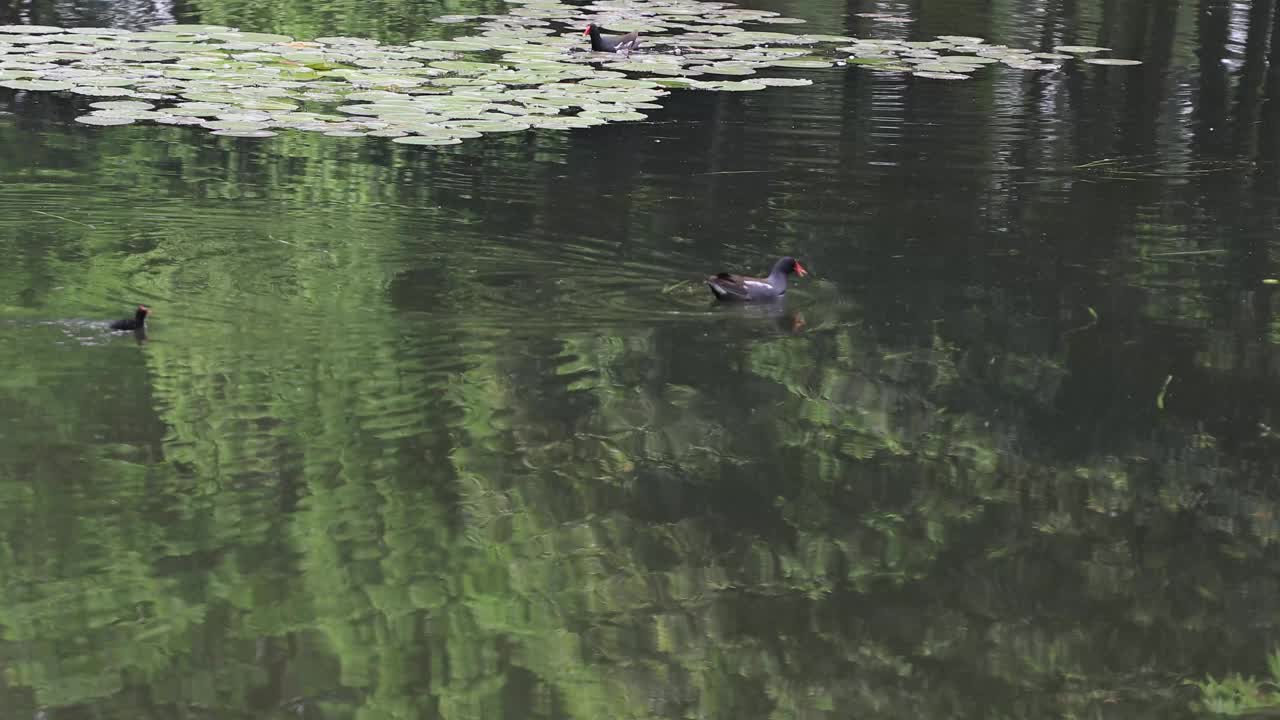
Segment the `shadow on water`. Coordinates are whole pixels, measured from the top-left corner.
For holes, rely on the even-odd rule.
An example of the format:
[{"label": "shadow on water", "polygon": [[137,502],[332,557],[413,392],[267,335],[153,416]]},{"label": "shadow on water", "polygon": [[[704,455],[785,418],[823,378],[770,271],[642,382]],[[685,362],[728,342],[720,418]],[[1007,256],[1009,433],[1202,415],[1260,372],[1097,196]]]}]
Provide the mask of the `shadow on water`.
[{"label": "shadow on water", "polygon": [[[914,40],[955,33],[1044,50],[1063,44],[1102,44],[1145,63],[1132,69],[1081,65],[1041,75],[994,67],[970,82],[941,82],[848,68],[806,71],[815,85],[747,93],[673,93],[646,123],[481,138],[441,149],[289,133],[253,142],[164,127],[79,128],[72,98],[4,91],[0,130],[0,514],[1,706],[15,717],[529,718],[1190,717],[1197,691],[1183,680],[1261,673],[1275,641],[1278,437],[1273,254],[1279,202],[1280,15],[1272,1],[861,4],[759,0],[749,4],[805,18],[809,32]],[[446,37],[458,27],[427,22],[443,12],[506,13],[506,4],[191,0],[174,5],[40,1],[0,4],[0,22],[145,25],[174,18],[310,37],[337,33],[403,40]],[[817,270],[774,305],[718,306],[700,282],[718,268],[760,268],[785,253]],[[143,301],[161,314],[146,343],[70,318],[111,317]],[[908,25],[858,16],[866,9],[909,14]]]}]

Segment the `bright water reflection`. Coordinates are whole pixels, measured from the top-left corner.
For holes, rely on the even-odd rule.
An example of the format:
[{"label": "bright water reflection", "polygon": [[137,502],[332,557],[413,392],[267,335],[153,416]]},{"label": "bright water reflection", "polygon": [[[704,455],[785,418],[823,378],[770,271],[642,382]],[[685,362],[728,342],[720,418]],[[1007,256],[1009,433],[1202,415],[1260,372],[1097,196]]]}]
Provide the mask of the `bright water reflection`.
[{"label": "bright water reflection", "polygon": [[[1085,2],[905,5],[916,23],[882,28],[838,2],[761,2],[823,32],[909,36],[962,32],[1012,44],[1099,43],[1147,63],[1136,69],[1083,68],[1052,77],[997,71],[967,83],[927,83],[840,69],[807,72],[816,85],[747,94],[677,94],[645,124],[485,138],[438,150],[288,134],[260,143],[175,128],[77,128],[66,98],[12,94],[0,123],[0,454],[0,704],[14,717],[618,718],[1178,716],[1194,696],[1183,678],[1262,671],[1275,634],[1277,396],[1272,289],[1280,83],[1266,64],[1274,5]],[[173,15],[267,31],[427,36],[430,14],[475,10],[470,4],[297,4],[198,0]],[[712,308],[697,278],[720,268],[760,269],[787,252],[814,270],[777,315]],[[105,336],[84,320],[119,316],[139,301],[157,309],[149,342]],[[48,23],[89,11],[54,4]]]}]

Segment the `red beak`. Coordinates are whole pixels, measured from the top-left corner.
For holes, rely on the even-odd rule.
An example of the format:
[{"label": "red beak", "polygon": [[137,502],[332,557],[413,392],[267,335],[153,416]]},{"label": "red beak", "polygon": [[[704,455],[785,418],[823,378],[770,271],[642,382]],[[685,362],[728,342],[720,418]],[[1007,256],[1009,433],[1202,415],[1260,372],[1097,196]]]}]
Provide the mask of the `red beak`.
[{"label": "red beak", "polygon": [[590,27],[588,26],[585,30],[584,28],[583,36],[588,36],[590,33]]},{"label": "red beak", "polygon": [[807,270],[797,261],[795,264],[795,270],[799,276],[804,277],[808,274]]}]

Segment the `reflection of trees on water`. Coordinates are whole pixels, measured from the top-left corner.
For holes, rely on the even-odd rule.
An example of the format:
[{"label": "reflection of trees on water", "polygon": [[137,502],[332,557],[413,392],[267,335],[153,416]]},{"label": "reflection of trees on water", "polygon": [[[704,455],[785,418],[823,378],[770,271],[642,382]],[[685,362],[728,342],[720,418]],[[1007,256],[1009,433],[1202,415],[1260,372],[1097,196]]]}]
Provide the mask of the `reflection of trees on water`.
[{"label": "reflection of trees on water", "polygon": [[0,24],[34,24],[38,25],[116,27],[139,29],[152,25],[173,22],[175,3],[168,0],[0,0]]},{"label": "reflection of trees on water", "polygon": [[[81,458],[68,438],[34,467],[0,463],[7,534],[0,548],[7,648],[5,708],[86,707],[104,717],[136,717],[139,708],[401,717],[699,717],[1010,716],[1065,714],[1166,717],[1184,707],[1178,677],[1258,661],[1273,633],[1274,492],[1276,383],[1267,259],[1276,212],[1277,62],[1274,3],[1163,2],[1057,4],[1033,33],[1049,43],[1099,41],[1147,63],[1131,72],[1091,68],[1057,77],[1011,75],[946,90],[849,71],[824,95],[804,88],[754,96],[690,95],[669,112],[706,120],[663,140],[679,151],[649,153],[647,135],[626,127],[494,145],[462,159],[378,150],[338,151],[314,139],[281,138],[281,161],[188,142],[174,129],[163,147],[77,146],[77,172],[129,179],[139,201],[198,192],[237,198],[267,187],[277,203],[346,201],[355,213],[420,208],[413,229],[288,219],[291,243],[335,235],[368,243],[314,253],[246,247],[252,224],[207,239],[159,238],[153,251],[168,266],[199,265],[214,300],[257,267],[295,267],[299,296],[342,298],[327,323],[213,333],[197,344],[149,343],[131,413],[169,428],[153,463],[118,453],[162,432],[91,419],[115,445]],[[482,284],[459,272],[421,292],[404,267],[383,266],[370,247],[429,253],[447,268],[519,251],[482,238],[464,248],[412,244],[479,217],[548,240],[617,234],[613,263],[637,262],[654,238],[703,236],[710,221],[741,244],[721,249],[668,248],[715,267],[742,263],[776,240],[817,258],[850,307],[804,307],[805,331],[787,335],[739,321],[693,337],[678,324],[549,333],[535,341],[485,324]],[[58,439],[78,406],[37,377],[3,398],[66,411],[41,434]],[[949,129],[935,119],[948,102],[1022,122]],[[262,2],[254,19],[329,28],[328,5],[282,20],[282,4]],[[833,33],[863,28],[839,9],[798,11]],[[43,234],[29,226],[53,257],[76,255],[75,231]],[[57,147],[14,148],[31,167],[56,164]],[[33,298],[51,294],[58,268],[32,267]],[[204,17],[230,23],[240,6],[195,0]],[[575,290],[531,280],[550,308]],[[15,16],[44,23],[72,16],[18,6]],[[1199,264],[1158,254],[1215,250]],[[65,496],[77,505],[70,521],[48,505]],[[198,191],[149,170],[162,162]],[[834,158],[820,173],[800,172],[814,156]],[[538,156],[564,157],[583,183]],[[347,308],[391,306],[376,321]],[[67,478],[93,478],[77,493],[62,493]]]}]

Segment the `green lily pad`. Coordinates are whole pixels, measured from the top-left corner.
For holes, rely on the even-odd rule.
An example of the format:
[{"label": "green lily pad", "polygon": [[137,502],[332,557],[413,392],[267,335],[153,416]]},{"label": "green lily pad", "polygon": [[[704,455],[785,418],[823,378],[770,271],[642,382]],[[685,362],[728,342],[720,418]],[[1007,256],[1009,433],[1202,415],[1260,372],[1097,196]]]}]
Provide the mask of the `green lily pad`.
[{"label": "green lily pad", "polygon": [[763,90],[767,88],[767,85],[751,80],[740,81],[706,82],[700,83],[697,87],[703,89],[737,92]]},{"label": "green lily pad", "polygon": [[269,130],[240,130],[220,129],[214,131],[210,134],[224,137],[247,138],[257,139],[260,138],[268,138],[276,136],[276,133]]},{"label": "green lily pad", "polygon": [[83,124],[97,126],[113,126],[133,124],[135,121],[130,117],[111,115],[86,115],[75,118],[76,122]]},{"label": "green lily pad", "polygon": [[77,86],[69,89],[70,92],[81,95],[96,97],[126,97],[132,95],[132,91],[125,88],[117,87]]},{"label": "green lily pad", "polygon": [[206,103],[192,102],[181,103],[176,107],[167,110],[168,114],[196,117],[214,117],[227,111],[230,106]]},{"label": "green lily pad", "polygon": [[90,107],[101,110],[145,111],[146,110],[151,110],[155,107],[152,103],[133,100],[127,101],[100,101],[91,103]]},{"label": "green lily pad", "polygon": [[18,90],[43,91],[53,91],[68,90],[74,87],[74,83],[62,81],[34,80],[17,79],[0,81],[0,87],[8,88]]},{"label": "green lily pad", "polygon": [[156,32],[180,33],[189,34],[206,34],[232,32],[232,28],[216,25],[188,24],[167,24],[149,27],[149,31]]},{"label": "green lily pad", "polygon": [[790,59],[774,60],[769,64],[774,67],[802,69],[810,69],[827,68],[831,67],[831,63],[827,60],[815,58],[792,58]]},{"label": "green lily pad", "polygon": [[813,84],[812,80],[800,78],[759,77],[761,78],[754,78],[753,81],[773,87],[789,87],[808,86]]},{"label": "green lily pad", "polygon": [[204,127],[214,130],[238,131],[243,132],[264,130],[269,127],[266,123],[250,122],[215,120],[203,122]]},{"label": "green lily pad", "polygon": [[489,49],[489,43],[483,42],[472,42],[461,40],[444,40],[442,41],[417,41],[410,43],[413,46],[425,49],[433,50],[452,51],[476,51]]},{"label": "green lily pad", "polygon": [[494,71],[503,69],[501,65],[491,63],[468,61],[444,60],[431,62],[430,67],[453,72],[471,74],[477,74]]},{"label": "green lily pad", "polygon": [[577,116],[580,117],[598,117],[611,122],[638,121],[647,119],[646,115],[642,113],[629,111],[607,112],[602,112],[596,108],[590,110],[585,110]]},{"label": "green lily pad", "polygon": [[1063,45],[1054,47],[1054,51],[1058,53],[1079,54],[1089,54],[1107,51],[1111,48],[1093,46],[1071,45]]},{"label": "green lily pad", "polygon": [[116,60],[135,62],[160,62],[175,59],[176,56],[166,53],[142,50],[129,50],[120,49],[116,50],[107,50],[99,54],[100,57]]},{"label": "green lily pad", "polygon": [[917,70],[912,73],[915,77],[943,80],[958,80],[971,79],[970,75],[955,72],[935,71],[925,71]]},{"label": "green lily pad", "polygon": [[391,139],[393,143],[408,145],[430,146],[439,145],[453,145],[460,144],[462,140],[456,137],[438,137],[410,135]]},{"label": "green lily pad", "polygon": [[712,63],[714,64],[692,66],[693,69],[705,74],[735,76],[743,76],[755,74],[755,69],[748,65],[740,63],[726,62]]},{"label": "green lily pad", "polygon": [[54,26],[32,25],[0,25],[0,33],[9,34],[48,34],[65,32],[63,28]]},{"label": "green lily pad", "polygon": [[237,104],[242,108],[252,110],[275,111],[293,110],[298,107],[295,103],[279,100],[264,98],[241,98]]},{"label": "green lily pad", "polygon": [[140,78],[114,75],[98,75],[84,80],[83,84],[98,87],[124,87],[131,86],[137,83]]},{"label": "green lily pad", "polygon": [[186,116],[177,116],[167,114],[155,118],[155,122],[168,125],[201,125],[201,118]]},{"label": "green lily pad", "polygon": [[531,126],[535,129],[561,130],[580,129],[602,124],[606,121],[599,117],[565,116],[551,116],[534,119]]},{"label": "green lily pad", "polygon": [[578,85],[589,87],[621,89],[652,89],[657,87],[656,81],[621,78],[590,78],[579,82]]},{"label": "green lily pad", "polygon": [[1109,58],[1088,58],[1083,61],[1088,64],[1111,66],[1131,66],[1142,65],[1141,61],[1129,59]]},{"label": "green lily pad", "polygon": [[952,63],[927,62],[915,65],[915,71],[920,72],[959,73],[971,72],[977,70],[977,66],[968,66]]},{"label": "green lily pad", "polygon": [[654,80],[655,84],[666,88],[685,89],[695,87],[699,81],[685,78],[663,78]]},{"label": "green lily pad", "polygon": [[143,31],[134,33],[130,36],[130,40],[152,42],[175,42],[179,41],[194,42],[203,39],[198,33],[175,32],[169,31]]},{"label": "green lily pad", "polygon": [[994,64],[1000,62],[999,59],[991,57],[974,55],[946,55],[938,58],[939,62],[966,65],[979,65]]},{"label": "green lily pad", "polygon": [[1060,66],[1054,63],[1034,61],[1029,61],[1009,60],[1005,64],[1014,69],[1029,71],[1051,71],[1059,69]]},{"label": "green lily pad", "polygon": [[294,41],[292,37],[284,35],[265,33],[229,31],[225,32],[209,33],[210,38],[230,43],[234,42],[243,43],[266,44],[285,43]]},{"label": "green lily pad", "polygon": [[466,119],[451,122],[446,126],[452,129],[472,130],[477,132],[486,133],[520,132],[529,129],[529,124],[525,122],[475,119]]}]

